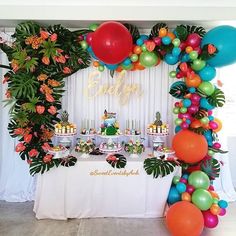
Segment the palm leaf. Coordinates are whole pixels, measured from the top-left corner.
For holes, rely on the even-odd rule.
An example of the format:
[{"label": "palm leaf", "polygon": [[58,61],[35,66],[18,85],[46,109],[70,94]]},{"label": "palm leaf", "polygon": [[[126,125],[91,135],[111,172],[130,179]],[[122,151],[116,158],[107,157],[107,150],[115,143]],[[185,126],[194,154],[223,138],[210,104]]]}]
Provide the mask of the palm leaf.
[{"label": "palm leaf", "polygon": [[123,155],[119,154],[114,154],[113,156],[117,157],[116,158],[116,160],[111,160],[107,159],[106,161],[114,168],[119,168],[117,169],[124,168],[126,165],[127,160],[126,159]]},{"label": "palm leaf", "polygon": [[201,165],[201,170],[206,173],[209,177],[209,178],[213,180],[214,179],[218,177],[219,177],[220,171],[220,165],[219,161],[213,158],[208,158],[210,159],[206,159],[202,161],[200,167]]},{"label": "palm leaf", "polygon": [[127,28],[131,35],[133,39],[133,43],[135,43],[137,40],[138,39],[140,38],[140,34],[138,28],[135,26],[131,24],[127,23],[126,23],[123,25]]},{"label": "palm leaf", "polygon": [[225,96],[223,91],[218,88],[215,88],[215,89],[214,93],[210,96],[207,97],[208,102],[213,106],[218,107],[222,107],[224,105],[225,101]]},{"label": "palm leaf", "polygon": [[157,23],[157,24],[153,26],[151,32],[150,36],[151,38],[158,37],[159,33],[159,30],[162,28],[166,28],[168,31],[168,27],[166,23]]},{"label": "palm leaf", "polygon": [[154,157],[155,158],[149,158],[145,159],[144,164],[144,168],[147,174],[149,175],[153,175],[153,178],[158,178],[159,176],[163,177],[171,173],[175,170],[175,166],[178,165],[174,162],[172,162],[164,160],[158,159]]},{"label": "palm leaf", "polygon": [[206,33],[205,29],[203,27],[199,26],[182,25],[181,25],[180,26],[186,29],[187,33],[187,34],[191,34],[195,33],[197,34],[202,38]]},{"label": "palm leaf", "polygon": [[189,131],[190,130],[197,134],[204,135],[204,133],[209,129],[206,129],[202,127],[197,128],[193,128],[189,127]]},{"label": "palm leaf", "polygon": [[177,37],[178,38],[182,41],[186,40],[187,36],[188,36],[188,32],[186,28],[186,27],[183,26],[185,25],[179,25],[181,26],[177,26],[175,30]]},{"label": "palm leaf", "polygon": [[184,96],[188,93],[187,91],[188,89],[186,85],[183,81],[180,81],[176,82],[173,84],[172,85],[169,92],[173,97],[180,99],[184,98]]},{"label": "palm leaf", "polygon": [[200,120],[201,119],[204,117],[208,116],[208,114],[206,110],[202,109],[201,108],[198,112],[193,115],[193,117]]},{"label": "palm leaf", "polygon": [[208,52],[208,48],[209,44],[207,44],[202,47],[201,55],[200,53],[199,58],[206,61],[216,56],[218,52],[218,51],[217,47],[215,52],[211,54]]}]

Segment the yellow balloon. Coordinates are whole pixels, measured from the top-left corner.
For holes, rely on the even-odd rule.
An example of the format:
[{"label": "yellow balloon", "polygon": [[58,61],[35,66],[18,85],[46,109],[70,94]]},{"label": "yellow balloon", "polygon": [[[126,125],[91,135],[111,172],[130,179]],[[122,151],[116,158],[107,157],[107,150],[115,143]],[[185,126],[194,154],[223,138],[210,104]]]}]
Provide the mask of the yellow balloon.
[{"label": "yellow balloon", "polygon": [[213,132],[219,132],[222,128],[222,124],[221,120],[217,119],[219,118],[214,118],[214,122],[216,122],[218,126],[218,128],[213,130],[215,131]]}]

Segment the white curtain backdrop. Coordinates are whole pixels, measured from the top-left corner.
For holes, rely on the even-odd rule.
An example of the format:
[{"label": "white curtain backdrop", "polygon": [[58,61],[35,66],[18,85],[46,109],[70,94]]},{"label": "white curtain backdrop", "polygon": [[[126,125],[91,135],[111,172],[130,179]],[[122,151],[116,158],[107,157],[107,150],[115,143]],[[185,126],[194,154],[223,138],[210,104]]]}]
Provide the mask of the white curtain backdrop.
[{"label": "white curtain backdrop", "polygon": [[[162,120],[170,124],[170,128],[171,134],[167,143],[170,145],[170,137],[172,136],[174,128],[172,110],[174,101],[168,93],[170,84],[174,81],[167,75],[173,68],[164,63],[154,68],[143,70],[145,71],[129,72],[124,76],[124,84],[139,84],[144,94],[140,97],[135,94],[131,94],[128,104],[121,105],[118,98],[112,95],[103,95],[90,99],[83,94],[88,85],[88,78],[94,73],[95,69],[91,67],[78,72],[66,79],[66,91],[62,100],[62,107],[70,113],[70,121],[76,123],[80,130],[82,121],[86,119],[95,121],[95,127],[98,128],[101,123],[101,117],[105,109],[112,112],[116,112],[118,120],[122,131],[125,127],[127,119],[140,121],[142,134],[145,134],[147,124],[154,121],[156,112],[160,111],[162,116]],[[22,161],[15,151],[14,153],[16,141],[11,138],[8,133],[7,127],[9,120],[8,109],[3,107],[3,103],[0,103],[0,195],[0,200],[13,201],[20,202],[34,199],[35,183],[35,179],[29,175],[28,166],[26,162]],[[234,192],[230,176],[229,168],[225,169],[226,164],[222,169],[222,173],[226,171],[227,175],[219,179],[218,190],[225,192],[229,191],[229,182],[230,184],[230,191]],[[93,79],[99,79],[99,86],[107,84],[112,85],[116,82],[117,74],[112,79],[107,71],[105,71]],[[0,96],[1,100],[5,100],[5,95],[6,85],[0,84]],[[0,63],[4,64],[8,64],[5,56],[2,52],[0,55]],[[0,69],[0,76],[2,79],[6,70]],[[147,144],[148,137],[146,136],[145,144]],[[98,90],[94,90],[93,95]]]}]

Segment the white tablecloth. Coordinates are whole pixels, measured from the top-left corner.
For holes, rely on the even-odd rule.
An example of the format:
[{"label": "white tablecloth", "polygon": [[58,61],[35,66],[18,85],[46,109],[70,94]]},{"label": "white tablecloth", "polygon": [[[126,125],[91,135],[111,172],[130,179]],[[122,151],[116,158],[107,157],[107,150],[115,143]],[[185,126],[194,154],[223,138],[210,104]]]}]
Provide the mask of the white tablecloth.
[{"label": "white tablecloth", "polygon": [[155,179],[151,176],[148,176],[143,168],[143,161],[147,154],[146,152],[140,159],[133,159],[127,158],[127,166],[123,169],[113,169],[105,160],[105,156],[94,156],[87,159],[78,158],[76,165],[72,167],[61,167],[50,170],[42,175],[38,175],[36,194],[34,209],[37,219],[49,218],[54,219],[80,218],[101,217],[125,217],[148,218],[162,217],[164,212],[165,205],[171,183],[174,173],[164,177]]}]

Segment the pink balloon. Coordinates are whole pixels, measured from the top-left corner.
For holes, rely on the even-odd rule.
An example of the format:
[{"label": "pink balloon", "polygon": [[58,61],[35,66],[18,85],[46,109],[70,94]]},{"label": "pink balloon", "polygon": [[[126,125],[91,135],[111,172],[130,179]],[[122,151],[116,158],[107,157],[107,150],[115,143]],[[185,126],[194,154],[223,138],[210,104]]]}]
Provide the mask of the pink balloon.
[{"label": "pink balloon", "polygon": [[219,215],[220,216],[224,216],[226,213],[226,209],[225,208],[221,208]]},{"label": "pink balloon", "polygon": [[182,122],[181,125],[182,130],[183,129],[187,129],[189,126],[190,125],[186,122]]},{"label": "pink balloon", "polygon": [[195,93],[193,93],[191,97],[191,100],[195,102],[199,102],[201,98],[201,96]]},{"label": "pink balloon", "polygon": [[188,182],[187,179],[181,178],[179,182],[181,182],[185,184],[189,183]]},{"label": "pink balloon", "polygon": [[202,50],[200,47],[195,47],[193,50],[197,52],[199,56],[201,54]]},{"label": "pink balloon", "polygon": [[87,45],[91,45],[93,34],[93,32],[91,32],[87,34],[86,37],[86,42],[89,44]]},{"label": "pink balloon", "polygon": [[188,112],[191,114],[192,114],[196,113],[199,109],[200,108],[196,105],[192,105],[188,108]]},{"label": "pink balloon", "polygon": [[213,148],[220,149],[221,148],[221,144],[217,142],[213,144]]},{"label": "pink balloon", "polygon": [[192,194],[195,190],[194,186],[190,185],[187,185],[186,192],[189,192],[187,193]]},{"label": "pink balloon", "polygon": [[177,107],[179,106],[179,102],[175,102],[174,106]]},{"label": "pink balloon", "polygon": [[186,119],[190,119],[191,117],[192,116],[188,113],[184,113],[182,114],[183,116],[182,117]]},{"label": "pink balloon", "polygon": [[208,190],[213,191],[214,191],[214,186],[212,185],[210,185],[208,189]]},{"label": "pink balloon", "polygon": [[183,119],[183,114],[181,113],[179,113],[178,116],[179,119]]},{"label": "pink balloon", "polygon": [[216,122],[212,121],[209,122],[209,127],[214,130],[215,129],[219,128],[218,127],[218,124]]},{"label": "pink balloon", "polygon": [[208,114],[209,116],[213,114],[213,111],[212,110],[208,110]]},{"label": "pink balloon", "polygon": [[210,228],[215,228],[218,224],[218,217],[217,215],[213,215],[210,211],[211,210],[206,210],[208,211],[202,211],[202,212],[204,219],[204,223],[205,227]]},{"label": "pink balloon", "polygon": [[186,42],[188,46],[190,46],[194,48],[199,46],[201,42],[201,38],[198,34],[194,33],[193,33],[189,35],[188,36]]},{"label": "pink balloon", "polygon": [[158,37],[155,37],[153,40],[156,45],[159,46],[160,46],[162,42],[162,38]]},{"label": "pink balloon", "polygon": [[181,50],[181,51],[185,50],[185,49],[187,46],[186,42],[181,42],[179,46],[179,47]]}]

